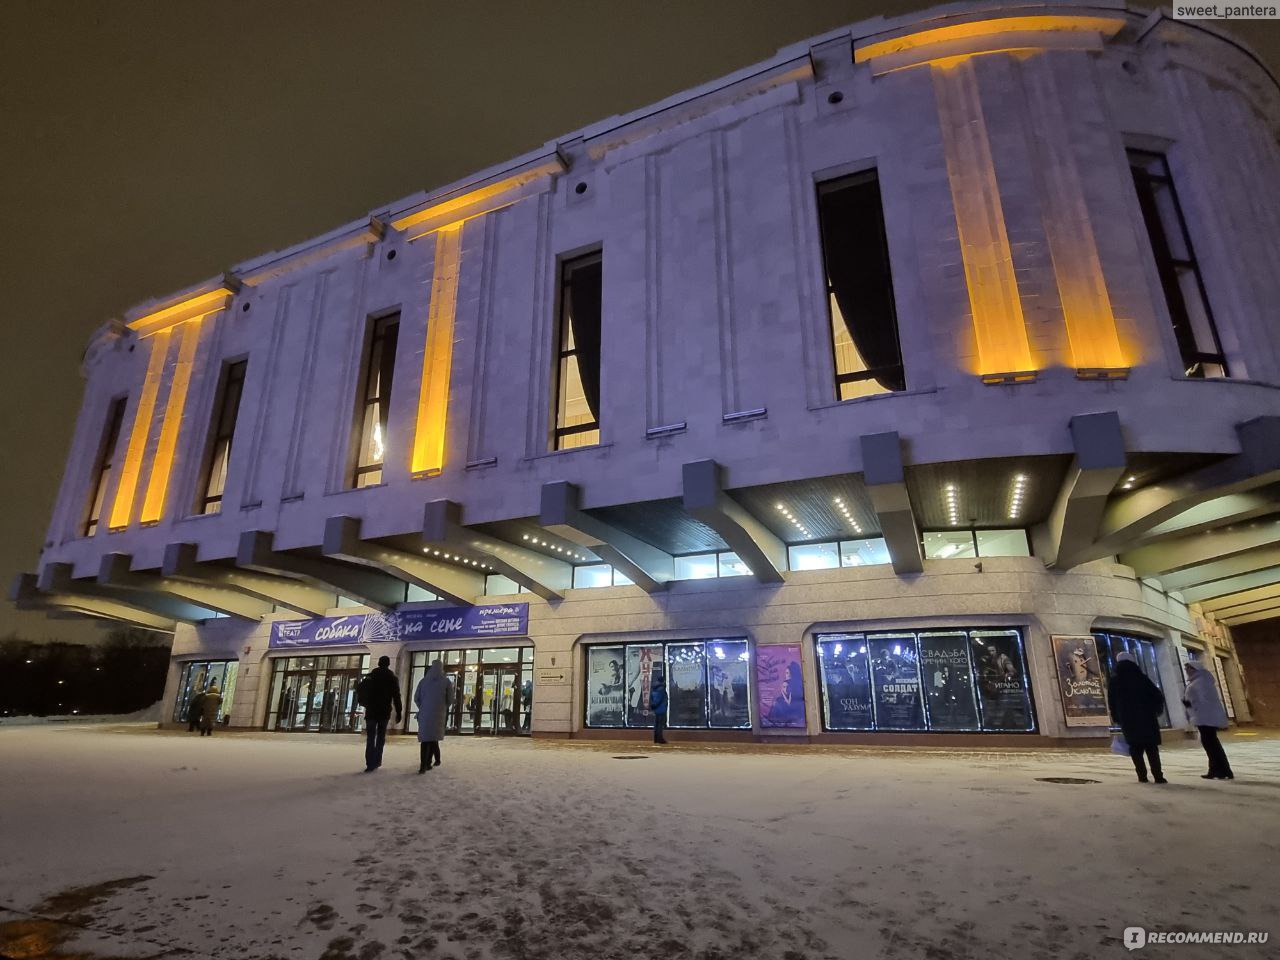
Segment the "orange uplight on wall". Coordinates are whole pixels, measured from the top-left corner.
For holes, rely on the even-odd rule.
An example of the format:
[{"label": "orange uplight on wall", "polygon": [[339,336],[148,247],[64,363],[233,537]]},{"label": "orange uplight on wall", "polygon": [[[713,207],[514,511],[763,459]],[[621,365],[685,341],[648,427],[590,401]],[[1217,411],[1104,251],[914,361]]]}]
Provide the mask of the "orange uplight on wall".
[{"label": "orange uplight on wall", "polygon": [[441,472],[444,462],[446,421],[459,273],[462,222],[455,222],[436,231],[436,245],[417,419],[410,468],[413,476],[426,476]]},{"label": "orange uplight on wall", "polygon": [[978,371],[985,382],[1008,383],[1034,379],[1035,364],[1031,355],[998,186],[973,63],[967,60],[930,68],[938,104],[943,143],[971,309],[978,356]]},{"label": "orange uplight on wall", "polygon": [[[855,62],[862,63],[875,59],[921,51],[940,59],[972,52],[998,52],[1002,50],[1022,49],[1035,34],[1078,34],[1112,36],[1125,26],[1124,18],[1114,16],[1065,15],[1033,15],[986,18],[921,30],[883,40],[867,42],[855,49]],[[1005,38],[1003,43],[978,51],[961,49],[962,44],[972,45],[977,41]],[[1039,45],[1048,45],[1041,36],[1035,42]]]},{"label": "orange uplight on wall", "polygon": [[149,337],[191,320],[197,320],[223,309],[240,288],[240,282],[231,277],[225,277],[224,281],[213,289],[200,293],[168,306],[128,321],[125,325],[140,338]]},{"label": "orange uplight on wall", "polygon": [[127,527],[131,519],[133,504],[140,476],[142,463],[151,429],[154,409],[170,341],[170,331],[166,328],[150,338],[151,352],[146,373],[133,420],[129,441],[110,515],[109,526],[113,530]]},{"label": "orange uplight on wall", "polygon": [[179,351],[172,378],[157,448],[152,463],[140,520],[145,523],[157,522],[163,514],[168,483],[178,439],[196,351],[199,342],[201,321],[197,319],[187,321],[181,325]]}]

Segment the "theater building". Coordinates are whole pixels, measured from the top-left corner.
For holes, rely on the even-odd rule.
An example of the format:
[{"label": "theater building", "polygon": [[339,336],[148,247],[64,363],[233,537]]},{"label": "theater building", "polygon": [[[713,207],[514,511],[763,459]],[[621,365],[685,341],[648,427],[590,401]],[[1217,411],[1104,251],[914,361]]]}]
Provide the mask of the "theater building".
[{"label": "theater building", "polygon": [[960,4],[831,31],[721,79],[557,139],[537,150],[130,310],[95,333],[84,357],[85,395],[43,554],[12,588],[19,606],[135,624],[175,636],[164,721],[180,721],[191,691],[216,677],[233,727],[288,731],[359,731],[353,686],[372,659],[389,654],[406,693],[437,657],[458,686],[450,724],[461,733],[563,737],[643,736],[654,676],[668,685],[674,738],[1033,744],[1107,735],[1105,676],[1126,649],[1167,693],[1166,723],[1183,726],[1181,659],[1212,661],[1239,721],[1250,709],[1230,630],[1280,614],[1280,246],[1280,93],[1260,59],[1227,34],[1118,3]]}]

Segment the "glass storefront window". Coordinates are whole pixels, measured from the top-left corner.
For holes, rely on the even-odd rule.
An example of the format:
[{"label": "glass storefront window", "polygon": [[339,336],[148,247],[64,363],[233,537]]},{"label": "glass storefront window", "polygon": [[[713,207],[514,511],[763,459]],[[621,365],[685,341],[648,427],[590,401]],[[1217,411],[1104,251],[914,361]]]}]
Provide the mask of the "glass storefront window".
[{"label": "glass storefront window", "polygon": [[230,716],[238,671],[238,661],[234,660],[216,661],[194,661],[182,663],[174,708],[173,722],[188,722],[187,711],[193,697],[207,688],[211,682],[215,682],[223,698],[219,709],[218,722],[225,722]]},{"label": "glass storefront window", "polygon": [[841,567],[887,564],[891,562],[886,542],[883,538],[876,537],[849,541],[841,541],[840,545]]},{"label": "glass storefront window", "polygon": [[924,554],[926,559],[942,559],[965,558],[977,556],[973,535],[970,531],[942,531],[923,533]]},{"label": "glass storefront window", "polygon": [[440,599],[437,595],[415,584],[407,584],[406,595],[406,602],[413,602],[434,601]]},{"label": "glass storefront window", "polygon": [[613,569],[608,563],[574,566],[573,571],[572,587],[579,588],[608,587],[612,585]]},{"label": "glass storefront window", "polygon": [[742,561],[735,552],[723,552],[718,555],[718,577],[750,576],[752,572],[746,563]]},{"label": "glass storefront window", "polygon": [[402,728],[407,732],[417,731],[417,717],[413,697],[419,682],[432,662],[440,659],[453,688],[453,698],[446,720],[446,731],[451,734],[528,734],[530,726],[533,691],[533,647],[523,646],[461,650],[424,650],[411,652],[407,686],[403,692],[406,709]]},{"label": "glass storefront window", "polygon": [[504,596],[517,594],[522,591],[521,586],[506,576],[498,574],[491,574],[486,576],[485,583],[485,596]]},{"label": "glass storefront window", "polygon": [[660,643],[636,643],[586,647],[585,696],[585,725],[592,728],[651,728],[654,716],[649,708],[649,693],[654,675],[665,677],[669,699],[668,725],[689,729],[741,729],[750,727],[749,647],[746,640],[739,638]]},{"label": "glass storefront window", "polygon": [[821,634],[816,637],[824,728],[831,731],[884,730],[907,731],[1033,731],[1034,719],[1020,632],[1016,630],[952,630],[866,634]]},{"label": "glass storefront window", "polygon": [[1022,529],[1009,529],[1007,530],[979,530],[975,532],[978,557],[1029,557],[1031,553],[1026,531]]},{"label": "glass storefront window", "polygon": [[788,546],[788,564],[790,569],[794,571],[835,568],[840,566],[840,544],[832,542]]},{"label": "glass storefront window", "polygon": [[715,578],[718,574],[717,554],[712,553],[674,557],[675,565],[674,575],[676,580],[691,580]]},{"label": "glass storefront window", "polygon": [[[1114,673],[1115,658],[1122,653],[1128,653],[1134,657],[1143,673],[1147,676],[1163,691],[1163,685],[1158,666],[1155,641],[1133,635],[1110,632],[1094,632],[1104,682],[1108,684]],[[1171,727],[1167,707],[1161,713],[1159,719],[1160,726],[1166,728]]]},{"label": "glass storefront window", "polygon": [[270,730],[302,732],[340,732],[357,733],[363,730],[364,715],[355,698],[355,688],[369,668],[369,656],[361,654],[312,657],[274,658],[271,663],[271,681],[266,728]]}]

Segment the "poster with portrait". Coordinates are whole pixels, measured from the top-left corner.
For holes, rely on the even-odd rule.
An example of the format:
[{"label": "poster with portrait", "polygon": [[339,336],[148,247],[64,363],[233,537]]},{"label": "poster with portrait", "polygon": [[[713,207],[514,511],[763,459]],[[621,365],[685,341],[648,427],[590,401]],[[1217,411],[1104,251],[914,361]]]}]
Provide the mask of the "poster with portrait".
[{"label": "poster with portrait", "polygon": [[1020,637],[1017,631],[971,631],[970,636],[971,653],[978,684],[983,729],[990,731],[1028,731],[1034,728]]},{"label": "poster with portrait", "polygon": [[706,643],[708,682],[709,726],[717,728],[742,728],[750,726],[749,681],[749,652],[746,640],[729,641],[713,640]]},{"label": "poster with portrait", "polygon": [[868,651],[865,636],[853,634],[820,635],[816,638],[823,693],[824,723],[828,730],[866,730],[874,728],[870,672]]},{"label": "poster with portrait", "polygon": [[707,688],[706,667],[703,642],[667,644],[667,665],[668,673],[667,686],[669,701],[668,725],[672,727],[707,727]]},{"label": "poster with portrait", "polygon": [[589,647],[587,653],[588,659],[586,701],[586,722],[589,727],[619,727],[623,725],[625,697],[624,668],[624,652],[622,646],[614,647]]},{"label": "poster with portrait", "polygon": [[1097,649],[1096,639],[1091,635],[1053,635],[1051,641],[1058,673],[1060,694],[1067,726],[1091,726],[1108,727],[1111,722],[1106,693],[1106,685]]},{"label": "poster with portrait", "polygon": [[650,694],[653,676],[663,674],[663,643],[650,644],[631,644],[626,647],[626,726],[631,727],[653,727],[654,716],[650,706]]},{"label": "poster with portrait", "polygon": [[876,636],[868,639],[873,696],[877,730],[921,730],[925,728],[916,640],[913,634]]},{"label": "poster with portrait", "polygon": [[762,728],[804,730],[806,726],[801,650],[799,644],[772,644],[756,646],[755,669],[756,689]]},{"label": "poster with portrait", "polygon": [[970,663],[967,634],[959,631],[918,634],[920,666],[925,695],[930,730],[962,731],[979,729],[979,717],[972,669]]}]

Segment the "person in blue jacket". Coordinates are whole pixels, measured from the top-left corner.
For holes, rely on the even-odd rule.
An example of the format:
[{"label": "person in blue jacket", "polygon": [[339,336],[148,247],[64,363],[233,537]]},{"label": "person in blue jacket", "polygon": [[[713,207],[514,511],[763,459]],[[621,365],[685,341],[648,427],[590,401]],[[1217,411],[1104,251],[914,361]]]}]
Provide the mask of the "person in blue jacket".
[{"label": "person in blue jacket", "polygon": [[654,744],[667,744],[664,734],[666,726],[669,701],[662,674],[655,673],[652,678],[649,701],[651,709],[654,715]]}]

